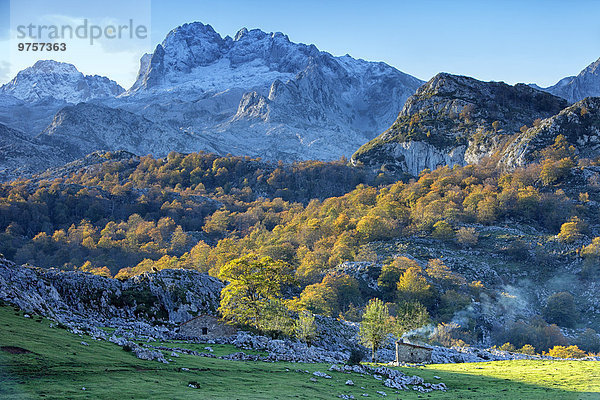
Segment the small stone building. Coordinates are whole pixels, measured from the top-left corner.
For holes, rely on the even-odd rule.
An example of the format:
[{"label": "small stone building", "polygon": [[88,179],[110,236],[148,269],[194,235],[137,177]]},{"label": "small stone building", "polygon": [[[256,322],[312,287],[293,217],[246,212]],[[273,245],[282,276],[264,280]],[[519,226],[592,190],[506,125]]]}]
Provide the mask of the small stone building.
[{"label": "small stone building", "polygon": [[396,341],[396,363],[428,363],[432,362],[432,355],[433,349],[429,347],[422,346],[409,343],[405,342],[401,339],[398,341]]},{"label": "small stone building", "polygon": [[206,340],[232,336],[238,331],[232,326],[225,323],[217,317],[210,315],[201,315],[179,325],[179,334],[186,337],[202,339]]}]

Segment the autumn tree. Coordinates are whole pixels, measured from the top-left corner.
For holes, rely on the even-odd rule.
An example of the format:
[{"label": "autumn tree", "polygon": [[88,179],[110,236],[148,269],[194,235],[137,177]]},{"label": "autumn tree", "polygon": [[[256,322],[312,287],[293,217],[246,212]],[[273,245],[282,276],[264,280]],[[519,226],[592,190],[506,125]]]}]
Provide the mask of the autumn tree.
[{"label": "autumn tree", "polygon": [[308,286],[303,290],[300,296],[300,303],[302,308],[311,312],[323,315],[330,316],[336,315],[334,313],[337,301],[337,297],[335,291],[330,287],[322,283],[317,283]]},{"label": "autumn tree", "polygon": [[221,300],[219,311],[225,319],[236,323],[253,326],[260,329],[263,323],[261,313],[270,302],[280,298],[282,287],[292,282],[292,269],[288,264],[265,257],[260,258],[256,255],[250,254],[229,262],[222,267],[218,275],[219,279],[228,282],[227,286],[221,291]]},{"label": "autumn tree", "polygon": [[583,221],[577,217],[573,217],[567,222],[562,225],[558,234],[558,238],[561,242],[570,243],[574,242],[580,239],[585,231],[586,227]]},{"label": "autumn tree", "polygon": [[430,305],[433,299],[433,291],[431,286],[427,281],[421,268],[419,267],[410,267],[401,276],[397,284],[397,296],[400,301],[414,302],[418,302],[426,306]]},{"label": "autumn tree", "polygon": [[451,240],[454,238],[455,234],[454,230],[453,230],[451,225],[447,222],[443,220],[437,222],[433,225],[433,229],[432,236],[438,239],[445,240]]},{"label": "autumn tree", "polygon": [[391,262],[383,265],[381,272],[378,278],[378,285],[381,289],[383,291],[385,300],[391,301],[395,299],[396,296],[397,284],[403,273],[409,268],[413,267],[420,268],[417,262],[409,258],[401,256],[396,258]]}]

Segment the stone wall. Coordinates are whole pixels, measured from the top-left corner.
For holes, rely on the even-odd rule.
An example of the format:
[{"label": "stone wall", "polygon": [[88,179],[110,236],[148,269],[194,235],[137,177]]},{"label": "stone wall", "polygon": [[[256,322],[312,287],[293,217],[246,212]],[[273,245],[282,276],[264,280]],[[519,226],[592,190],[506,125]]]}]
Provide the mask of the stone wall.
[{"label": "stone wall", "polygon": [[224,323],[214,316],[208,315],[202,315],[184,323],[180,326],[179,333],[182,336],[207,340],[228,337],[236,334],[237,330],[233,327]]}]

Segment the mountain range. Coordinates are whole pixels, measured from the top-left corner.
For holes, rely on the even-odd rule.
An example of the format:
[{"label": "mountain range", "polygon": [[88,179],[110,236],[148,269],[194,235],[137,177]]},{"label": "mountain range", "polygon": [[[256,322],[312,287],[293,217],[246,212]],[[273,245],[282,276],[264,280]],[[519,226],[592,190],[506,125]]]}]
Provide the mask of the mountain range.
[{"label": "mountain range", "polygon": [[[242,29],[233,37],[222,37],[210,25],[194,22],[173,29],[152,53],[142,56],[136,82],[127,90],[105,77],[84,75],[72,65],[49,60],[36,62],[0,88],[0,129],[5,133],[4,142],[16,144],[0,148],[6,179],[71,161],[97,150],[123,150],[140,155],[150,154],[161,157],[172,151],[185,153],[201,151],[258,157],[268,161],[329,160],[352,156],[353,163],[418,175],[423,168],[433,169],[440,165],[461,165],[476,162],[505,148],[502,159],[505,166],[519,165],[531,159],[532,147],[540,133],[535,121],[562,121],[557,116],[571,104],[593,95],[600,95],[599,59],[576,76],[565,78],[550,88],[519,84],[514,86],[443,73],[425,83],[384,63],[355,59],[348,55],[336,57],[311,45],[291,42],[285,34]],[[580,131],[580,137],[569,136],[575,145],[592,145],[586,151],[595,155],[595,142],[581,137],[596,137],[593,124]],[[21,155],[53,153],[45,164]],[[595,115],[595,103],[586,107]]]},{"label": "mountain range", "polygon": [[127,150],[141,154],[166,155],[169,151],[192,152],[202,150],[260,157],[269,160],[291,161],[313,159],[330,160],[350,155],[360,146],[391,124],[405,101],[423,82],[386,64],[358,60],[349,56],[335,57],[310,45],[292,43],[285,34],[242,29],[233,37],[221,37],[211,26],[196,22],[173,29],[154,52],[142,57],[137,80],[127,92],[107,78],[84,76],[71,65],[43,60],[21,72],[12,80],[0,88],[1,99],[0,123],[20,131],[26,136],[65,149],[70,158],[82,156],[93,150]]}]

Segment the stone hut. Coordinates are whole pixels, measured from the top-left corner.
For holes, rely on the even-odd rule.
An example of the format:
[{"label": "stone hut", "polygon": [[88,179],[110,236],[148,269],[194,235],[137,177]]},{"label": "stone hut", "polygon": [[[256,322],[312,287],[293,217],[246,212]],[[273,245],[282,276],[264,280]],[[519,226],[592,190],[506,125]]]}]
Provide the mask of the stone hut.
[{"label": "stone hut", "polygon": [[225,323],[217,317],[210,315],[201,315],[181,324],[179,328],[179,334],[186,337],[206,340],[227,337],[235,335],[237,331],[234,327]]},{"label": "stone hut", "polygon": [[401,339],[395,342],[396,348],[396,363],[428,363],[432,362],[432,355],[433,349],[429,347],[422,346],[409,343],[405,342]]}]

